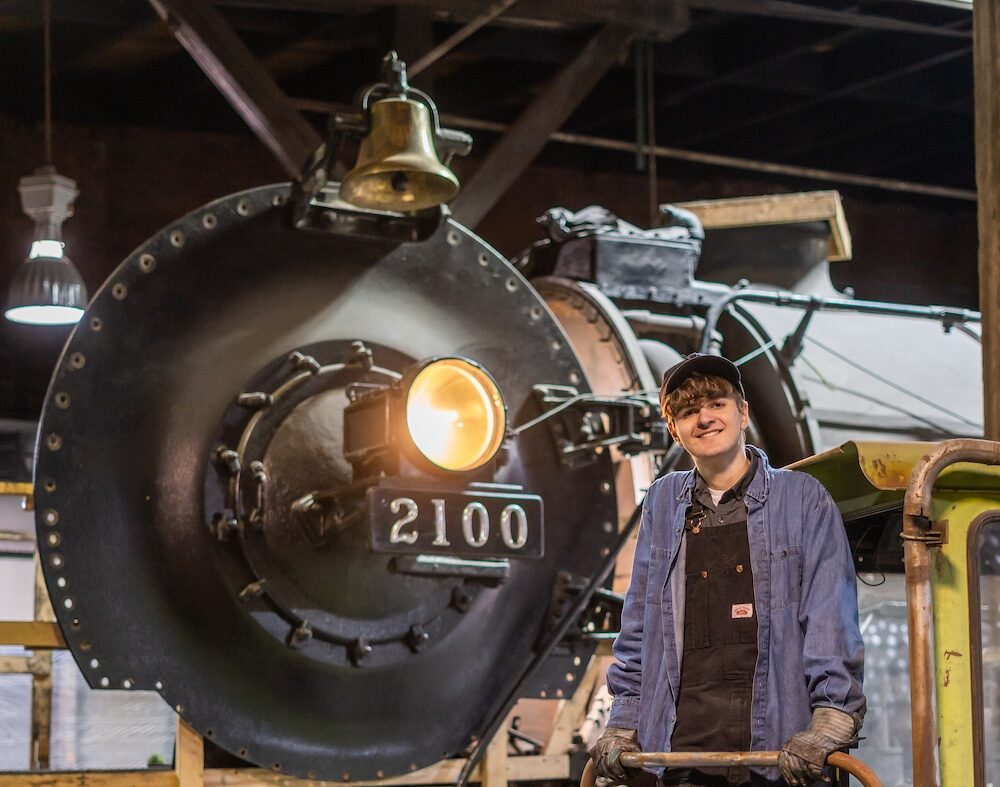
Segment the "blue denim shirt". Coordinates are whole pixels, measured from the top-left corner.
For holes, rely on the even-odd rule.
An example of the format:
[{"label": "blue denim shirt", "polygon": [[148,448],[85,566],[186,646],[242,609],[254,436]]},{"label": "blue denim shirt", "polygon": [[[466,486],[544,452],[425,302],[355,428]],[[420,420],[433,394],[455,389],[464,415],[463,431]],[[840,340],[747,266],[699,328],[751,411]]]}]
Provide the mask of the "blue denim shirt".
[{"label": "blue denim shirt", "polygon": [[[862,690],[864,647],[858,624],[855,572],[842,520],[833,500],[820,483],[805,473],[771,468],[763,451],[748,445],[761,459],[747,493],[748,531],[758,627],[758,657],[754,677],[751,707],[751,750],[779,750],[789,737],[809,727],[812,707],[828,706],[851,714],[860,726],[867,705]],[[685,596],[685,561],[684,516],[694,490],[694,471],[669,473],[651,484],[645,499],[629,588],[625,598],[621,631],[612,647],[616,661],[607,672],[608,687],[614,698],[608,726],[638,730],[638,741],[644,751],[668,751],[675,723],[683,647]],[[761,769],[761,775],[777,781],[777,769]]]}]

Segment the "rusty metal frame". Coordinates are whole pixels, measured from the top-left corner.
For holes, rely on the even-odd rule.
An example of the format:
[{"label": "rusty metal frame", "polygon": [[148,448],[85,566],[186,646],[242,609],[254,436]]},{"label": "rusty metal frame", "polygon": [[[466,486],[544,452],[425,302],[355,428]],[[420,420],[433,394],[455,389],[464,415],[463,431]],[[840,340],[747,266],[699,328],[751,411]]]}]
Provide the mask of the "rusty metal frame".
[{"label": "rusty metal frame", "polygon": [[[621,758],[622,764],[627,767],[636,768],[652,766],[683,767],[740,766],[774,767],[778,764],[779,751],[754,751],[752,752],[682,752],[622,753]],[[827,763],[855,777],[863,787],[882,787],[882,783],[871,769],[862,761],[841,752],[835,752],[829,756]],[[579,787],[594,787],[596,774],[593,761],[589,760],[585,768]]]},{"label": "rusty metal frame", "polygon": [[934,705],[935,673],[934,668],[931,572],[930,550],[937,537],[932,531],[932,491],[936,479],[945,468],[959,462],[972,462],[988,465],[1000,465],[1000,443],[984,440],[956,439],[940,443],[927,453],[912,471],[903,504],[903,543],[906,580],[912,727],[913,783],[926,787],[936,787],[939,783],[937,722]]},{"label": "rusty metal frame", "polygon": [[984,659],[982,636],[983,623],[981,615],[980,574],[978,568],[978,558],[977,541],[981,531],[987,526],[1000,522],[996,511],[982,513],[969,526],[966,550],[966,558],[968,569],[969,624],[972,647],[970,651],[970,670],[971,674],[973,717],[972,721],[974,761],[973,766],[974,784],[978,787],[985,784],[985,714],[983,689]]}]

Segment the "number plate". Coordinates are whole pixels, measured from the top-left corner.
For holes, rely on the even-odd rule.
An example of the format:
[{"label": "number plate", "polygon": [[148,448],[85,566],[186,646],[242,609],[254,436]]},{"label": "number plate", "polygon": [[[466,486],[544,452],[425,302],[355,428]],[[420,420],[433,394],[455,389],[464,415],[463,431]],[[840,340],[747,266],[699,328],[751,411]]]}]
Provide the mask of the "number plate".
[{"label": "number plate", "polygon": [[541,498],[537,495],[495,490],[469,489],[461,491],[406,487],[384,484],[367,490],[371,530],[371,549],[376,552],[411,554],[440,554],[482,557],[539,558],[543,553],[543,510]]}]

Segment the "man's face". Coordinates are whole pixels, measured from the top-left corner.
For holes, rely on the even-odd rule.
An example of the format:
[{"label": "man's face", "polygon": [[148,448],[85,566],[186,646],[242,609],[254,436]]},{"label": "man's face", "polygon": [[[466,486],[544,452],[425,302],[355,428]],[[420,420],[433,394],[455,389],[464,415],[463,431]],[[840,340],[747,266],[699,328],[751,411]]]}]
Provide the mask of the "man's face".
[{"label": "man's face", "polygon": [[731,396],[699,400],[683,408],[667,421],[672,435],[694,459],[717,457],[731,452],[741,445],[743,432],[748,427],[748,407],[744,401],[741,408]]}]

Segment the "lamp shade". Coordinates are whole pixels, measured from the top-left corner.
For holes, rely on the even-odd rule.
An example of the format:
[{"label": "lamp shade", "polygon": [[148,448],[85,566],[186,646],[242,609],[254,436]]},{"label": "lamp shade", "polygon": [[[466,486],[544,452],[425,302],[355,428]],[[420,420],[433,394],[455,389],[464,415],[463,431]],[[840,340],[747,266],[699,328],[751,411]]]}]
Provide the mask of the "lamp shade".
[{"label": "lamp shade", "polygon": [[5,315],[7,319],[14,322],[38,325],[67,325],[79,321],[87,303],[87,290],[80,274],[67,257],[40,256],[26,259],[17,272],[9,289]]}]

